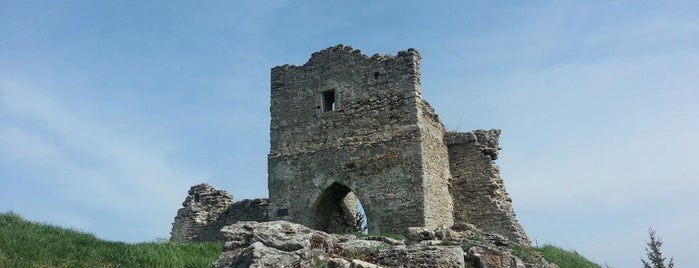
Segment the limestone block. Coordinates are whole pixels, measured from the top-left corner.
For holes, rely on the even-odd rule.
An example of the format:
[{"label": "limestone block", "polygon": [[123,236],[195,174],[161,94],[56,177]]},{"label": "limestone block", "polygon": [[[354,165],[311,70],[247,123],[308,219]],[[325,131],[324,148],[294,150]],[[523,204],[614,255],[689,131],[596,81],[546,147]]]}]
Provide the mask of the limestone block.
[{"label": "limestone block", "polygon": [[337,238],[330,236],[326,233],[308,228],[303,225],[282,221],[261,222],[245,221],[224,227],[221,231],[226,239],[226,249],[230,250],[253,244],[255,242],[259,242],[269,247],[285,251],[293,251],[306,248],[329,248],[329,244],[337,243]]},{"label": "limestone block", "polygon": [[406,240],[413,242],[417,242],[425,240],[431,240],[435,239],[435,233],[434,231],[424,227],[408,227],[404,233]]},{"label": "limestone block", "polygon": [[463,250],[457,246],[447,247],[449,246],[398,246],[380,251],[375,260],[378,265],[389,267],[455,267],[465,267]]},{"label": "limestone block", "polygon": [[213,268],[251,267],[258,268],[269,267],[291,267],[294,263],[298,263],[301,258],[299,255],[293,252],[289,252],[266,246],[260,242],[255,242],[238,252],[224,252],[221,257],[214,263]]}]

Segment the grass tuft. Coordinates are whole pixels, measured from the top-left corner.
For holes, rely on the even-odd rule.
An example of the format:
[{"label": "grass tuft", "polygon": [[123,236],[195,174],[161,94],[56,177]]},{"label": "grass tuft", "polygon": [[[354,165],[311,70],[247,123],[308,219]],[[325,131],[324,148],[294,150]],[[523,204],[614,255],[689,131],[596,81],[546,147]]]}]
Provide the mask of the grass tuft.
[{"label": "grass tuft", "polygon": [[514,244],[509,246],[513,254],[525,262],[535,264],[539,264],[538,256],[542,256],[547,262],[556,264],[561,268],[601,268],[601,266],[586,259],[575,251],[566,250],[552,245],[545,245],[541,247],[532,247],[517,245]]},{"label": "grass tuft", "polygon": [[357,237],[359,238],[372,237],[372,236],[389,238],[399,240],[404,240],[405,238],[405,236],[401,234],[384,233],[372,234],[368,234],[361,232],[355,232],[351,234],[353,234]]},{"label": "grass tuft", "polygon": [[45,224],[40,224],[27,221],[16,213],[0,213],[0,267],[211,267],[212,263],[219,257],[223,243],[179,244],[163,241],[131,244],[101,240],[91,234]]},{"label": "grass tuft", "polygon": [[555,246],[551,245],[544,245],[536,250],[548,261],[556,264],[561,268],[601,268],[601,266],[595,263],[588,260],[577,252],[573,250],[574,251],[565,250]]}]

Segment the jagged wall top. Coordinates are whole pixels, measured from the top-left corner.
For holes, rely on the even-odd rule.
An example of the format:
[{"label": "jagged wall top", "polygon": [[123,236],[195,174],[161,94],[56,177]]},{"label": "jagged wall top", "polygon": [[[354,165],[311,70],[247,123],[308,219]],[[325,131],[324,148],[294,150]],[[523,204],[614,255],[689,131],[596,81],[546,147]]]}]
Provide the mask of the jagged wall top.
[{"label": "jagged wall top", "polygon": [[499,130],[476,130],[472,132],[445,132],[444,127],[431,106],[421,97],[419,64],[420,54],[414,49],[400,51],[396,56],[375,54],[371,58],[348,46],[339,45],[315,52],[303,66],[285,65],[272,68],[271,79],[270,153],[268,157],[269,189],[270,195],[269,204],[263,199],[231,203],[233,198],[206,185],[194,186],[173,223],[173,242],[179,237],[193,241],[213,237],[224,224],[242,220],[261,220],[280,219],[296,221],[313,227],[330,230],[336,219],[348,219],[332,211],[345,212],[338,204],[347,205],[343,198],[351,192],[362,201],[371,230],[400,232],[402,227],[419,226],[434,226],[470,223],[489,232],[505,236],[518,243],[530,244],[526,234],[517,221],[497,166]]},{"label": "jagged wall top", "polygon": [[350,47],[339,45],[314,53],[303,66],[286,65],[273,68],[271,75],[271,90],[270,153],[268,157],[268,166],[271,215],[280,219],[295,221],[325,230],[327,214],[318,211],[335,211],[335,207],[326,208],[326,204],[340,204],[346,194],[351,191],[359,197],[370,221],[367,226],[370,232],[400,232],[404,227],[449,225],[453,223],[451,200],[443,197],[449,195],[448,188],[449,169],[447,149],[443,142],[443,127],[429,105],[422,99],[420,84],[419,53],[413,49],[402,51],[395,56],[377,54],[369,57]]},{"label": "jagged wall top", "polygon": [[499,137],[502,131],[498,129],[492,129],[490,130],[476,130],[469,132],[449,132],[445,133],[444,141],[449,146],[459,144],[472,144],[479,148],[486,155],[490,156],[491,160],[496,160],[501,149],[499,146]]},{"label": "jagged wall top", "polygon": [[339,45],[315,53],[303,66],[284,65],[273,68],[271,74],[271,89],[270,108],[271,154],[290,154],[302,152],[315,151],[322,147],[329,149],[359,142],[379,142],[392,136],[385,134],[400,131],[407,125],[415,126],[422,111],[418,111],[423,101],[420,86],[419,53],[413,49],[400,52],[398,56],[379,56],[369,57],[350,47]]},{"label": "jagged wall top", "polygon": [[370,57],[362,53],[360,49],[355,49],[350,46],[346,46],[342,44],[338,44],[338,45],[319,51],[313,53],[309,59],[304,65],[300,66],[288,64],[283,65],[272,68],[273,73],[277,69],[287,69],[300,68],[312,65],[319,60],[324,58],[330,54],[334,54],[339,55],[343,54],[350,55],[357,57],[361,57],[367,60],[381,61],[394,60],[405,57],[409,58],[417,64],[422,59],[419,52],[416,49],[412,48],[398,52],[396,56],[389,54],[384,55],[377,53]]}]

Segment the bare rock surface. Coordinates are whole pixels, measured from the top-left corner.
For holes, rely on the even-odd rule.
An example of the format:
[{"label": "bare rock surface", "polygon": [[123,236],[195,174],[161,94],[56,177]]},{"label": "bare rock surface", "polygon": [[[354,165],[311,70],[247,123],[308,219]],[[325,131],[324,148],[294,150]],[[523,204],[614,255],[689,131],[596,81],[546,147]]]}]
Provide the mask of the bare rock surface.
[{"label": "bare rock surface", "polygon": [[328,247],[328,243],[337,243],[337,238],[324,232],[314,230],[301,225],[283,221],[259,222],[245,221],[224,227],[221,231],[227,240],[225,246],[232,249],[244,246],[250,245],[255,242],[260,242],[265,246],[288,252],[310,247],[313,242],[313,248]]},{"label": "bare rock surface", "polygon": [[404,233],[406,240],[411,241],[417,242],[425,240],[434,240],[435,238],[435,233],[434,231],[424,227],[408,227]]},{"label": "bare rock surface", "polygon": [[386,267],[448,267],[461,268],[465,267],[464,260],[464,251],[458,246],[430,246],[416,245],[414,246],[399,246],[380,251],[375,260],[377,264]]},{"label": "bare rock surface", "polygon": [[[246,267],[336,267],[340,268],[359,267],[367,268],[380,267],[450,267],[511,268],[558,268],[538,256],[533,256],[534,263],[526,263],[513,254],[510,246],[514,244],[502,236],[485,233],[472,225],[459,226],[452,228],[440,227],[433,229],[418,227],[407,228],[405,232],[407,240],[400,240],[377,236],[358,237],[351,234],[330,234],[309,228],[299,224],[283,221],[260,222],[242,221],[225,227],[221,231],[226,240],[220,259],[214,264],[213,268]],[[529,245],[517,245],[525,248]]]},{"label": "bare rock surface", "polygon": [[350,240],[346,242],[339,243],[343,250],[343,256],[351,257],[354,256],[364,256],[369,255],[375,253],[379,250],[391,247],[392,245],[386,243],[381,241],[371,240],[361,240],[358,239],[354,240]]}]

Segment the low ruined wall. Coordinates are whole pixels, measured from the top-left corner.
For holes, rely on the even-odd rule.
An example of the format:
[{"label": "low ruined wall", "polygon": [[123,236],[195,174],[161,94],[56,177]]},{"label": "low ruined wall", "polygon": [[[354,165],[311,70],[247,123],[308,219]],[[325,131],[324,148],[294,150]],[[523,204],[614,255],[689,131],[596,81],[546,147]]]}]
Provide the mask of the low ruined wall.
[{"label": "low ruined wall", "polygon": [[452,178],[450,189],[454,203],[454,224],[469,223],[486,232],[498,234],[508,238],[512,241],[524,244],[530,244],[529,240],[523,229],[517,220],[498,168],[494,161],[498,156],[498,142],[500,130],[477,130],[472,132],[458,133],[453,132],[445,134],[445,142],[448,146],[450,167]]},{"label": "low ruined wall", "polygon": [[223,227],[239,221],[268,221],[267,210],[268,204],[267,199],[249,199],[233,202],[233,196],[225,191],[216,189],[206,184],[200,184],[191,187],[181,209],[179,209],[175,218],[171,232],[171,236],[170,240],[174,242],[198,242],[223,241],[224,239],[220,231]]}]

